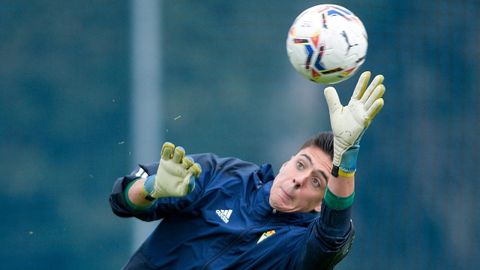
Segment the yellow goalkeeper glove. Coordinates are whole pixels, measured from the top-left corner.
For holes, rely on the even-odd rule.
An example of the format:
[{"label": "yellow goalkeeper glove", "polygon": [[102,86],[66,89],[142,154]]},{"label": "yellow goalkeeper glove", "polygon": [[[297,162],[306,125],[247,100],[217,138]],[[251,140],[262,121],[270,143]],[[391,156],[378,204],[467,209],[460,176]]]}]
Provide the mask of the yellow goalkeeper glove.
[{"label": "yellow goalkeeper glove", "polygon": [[163,197],[181,197],[190,193],[195,188],[195,177],[198,177],[201,173],[201,166],[190,158],[185,156],[185,150],[180,146],[175,147],[172,143],[167,142],[162,145],[161,158],[156,175],[149,176],[145,182],[144,187],[148,194],[146,199],[152,200]]},{"label": "yellow goalkeeper glove", "polygon": [[334,153],[332,173],[335,177],[339,175],[344,176],[353,176],[356,170],[356,162],[358,154],[360,140],[363,134],[373,119],[382,108],[384,104],[383,96],[385,89],[383,84],[384,77],[381,75],[377,75],[367,88],[371,74],[367,71],[362,73],[358,81],[352,96],[347,106],[343,106],[334,87],[327,87],[324,91],[324,93],[329,110],[331,126],[334,137]]}]

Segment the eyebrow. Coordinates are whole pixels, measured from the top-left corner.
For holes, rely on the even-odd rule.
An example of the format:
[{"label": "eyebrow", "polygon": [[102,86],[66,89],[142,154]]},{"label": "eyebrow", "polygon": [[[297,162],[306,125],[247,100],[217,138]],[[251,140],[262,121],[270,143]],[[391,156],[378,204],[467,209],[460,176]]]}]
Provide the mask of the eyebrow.
[{"label": "eyebrow", "polygon": [[[328,185],[328,178],[325,172],[321,170],[318,169],[313,172],[316,172],[322,176],[325,180],[325,181]],[[313,163],[311,157],[309,155],[305,154],[301,154],[301,156],[304,156],[309,162],[312,167],[313,167]]]}]

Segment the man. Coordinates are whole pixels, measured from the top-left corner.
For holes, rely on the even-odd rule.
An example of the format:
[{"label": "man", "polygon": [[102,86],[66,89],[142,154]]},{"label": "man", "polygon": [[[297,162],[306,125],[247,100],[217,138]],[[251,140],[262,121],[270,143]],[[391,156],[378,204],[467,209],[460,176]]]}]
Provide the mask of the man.
[{"label": "man", "polygon": [[131,174],[118,179],[114,186],[110,201],[114,213],[122,217],[135,217],[147,221],[164,218],[123,269],[332,269],[349,251],[354,234],[351,218],[351,208],[354,196],[354,178],[360,139],[372,120],[383,106],[383,75],[377,75],[369,86],[370,72],[364,72],[360,77],[348,106],[341,106],[336,90],[332,87],[327,87],[324,92],[329,109],[332,132],[324,132],[306,142],[296,154],[283,164],[275,177],[270,165],[260,166],[233,158],[220,158],[212,154],[200,154],[186,157],[184,149],[169,143],[163,144],[160,162],[149,166],[141,166]]}]

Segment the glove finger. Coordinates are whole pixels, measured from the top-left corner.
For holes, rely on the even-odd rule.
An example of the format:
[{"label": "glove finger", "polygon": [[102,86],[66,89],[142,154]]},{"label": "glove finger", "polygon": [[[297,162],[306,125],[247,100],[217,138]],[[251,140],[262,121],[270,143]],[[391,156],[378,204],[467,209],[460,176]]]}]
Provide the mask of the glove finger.
[{"label": "glove finger", "polygon": [[366,101],[370,96],[374,90],[378,85],[382,84],[384,79],[383,75],[376,75],[374,79],[370,84],[366,90],[361,98],[361,102],[363,103],[367,102]]},{"label": "glove finger", "polygon": [[188,171],[192,173],[194,177],[199,177],[200,173],[201,175],[202,170],[200,164],[196,163],[193,164],[193,165],[188,168]]},{"label": "glove finger", "polygon": [[173,156],[173,161],[176,163],[181,163],[181,162],[185,155],[185,151],[183,147],[179,146],[177,146],[174,151]]},{"label": "glove finger", "polygon": [[367,113],[368,124],[373,120],[378,113],[383,107],[384,106],[384,102],[383,98],[380,98],[376,100],[368,110]]},{"label": "glove finger", "polygon": [[370,96],[366,101],[364,107],[367,110],[371,107],[374,102],[375,101],[383,96],[384,92],[385,92],[385,88],[383,84],[382,84],[378,86],[377,86],[373,92]]},{"label": "glove finger", "polygon": [[165,160],[168,160],[172,158],[172,156],[175,146],[174,144],[169,142],[165,142],[162,147],[161,154],[161,158]]},{"label": "glove finger", "polygon": [[371,73],[368,71],[364,71],[359,78],[356,86],[352,95],[352,99],[356,99],[358,100],[362,97],[363,93],[365,90],[370,79]]},{"label": "glove finger", "polygon": [[182,164],[185,169],[187,169],[191,167],[194,163],[193,159],[189,157],[184,157],[182,161]]},{"label": "glove finger", "polygon": [[329,109],[330,115],[337,110],[342,107],[342,104],[340,102],[337,91],[336,90],[334,87],[326,87],[324,91],[324,95]]}]

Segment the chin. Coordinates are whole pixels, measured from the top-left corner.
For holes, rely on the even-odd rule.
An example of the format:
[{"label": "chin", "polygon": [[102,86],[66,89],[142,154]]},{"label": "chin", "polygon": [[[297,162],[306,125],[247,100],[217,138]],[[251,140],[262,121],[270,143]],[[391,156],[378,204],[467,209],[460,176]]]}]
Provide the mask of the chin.
[{"label": "chin", "polygon": [[286,212],[289,210],[286,210],[285,206],[280,203],[278,203],[278,201],[273,199],[272,201],[272,198],[269,202],[271,207],[277,210],[278,211],[282,212]]},{"label": "chin", "polygon": [[289,213],[296,212],[296,210],[291,208],[291,207],[274,204],[271,206],[278,211],[285,213]]}]

